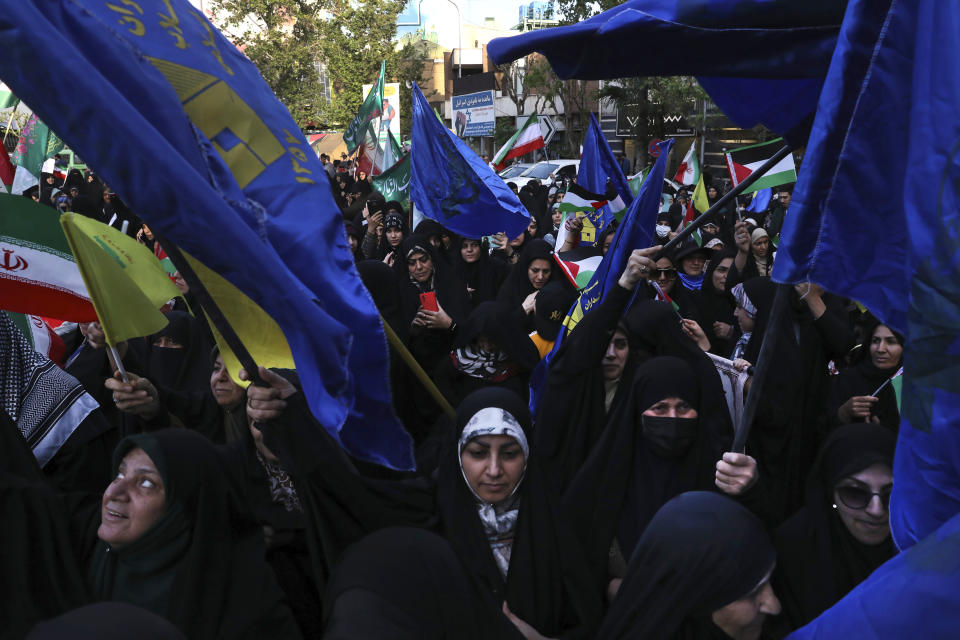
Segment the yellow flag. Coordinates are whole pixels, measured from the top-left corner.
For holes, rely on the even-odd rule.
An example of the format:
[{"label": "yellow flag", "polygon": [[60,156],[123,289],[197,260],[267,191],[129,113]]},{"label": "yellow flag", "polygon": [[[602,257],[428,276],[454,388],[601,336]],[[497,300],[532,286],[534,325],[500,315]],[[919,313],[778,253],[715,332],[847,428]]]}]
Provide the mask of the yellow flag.
[{"label": "yellow flag", "polygon": [[700,214],[704,213],[709,209],[710,205],[706,192],[702,174],[702,172],[693,193],[693,201],[694,207]]},{"label": "yellow flag", "polygon": [[[292,352],[278,324],[259,306],[230,282],[188,254],[184,254],[199,278],[256,363],[267,368],[295,368]],[[245,387],[250,383],[238,379],[238,373],[242,366],[212,322],[207,319],[227,369],[233,381]]]},{"label": "yellow flag", "polygon": [[159,309],[168,301],[180,294],[174,283],[170,280],[156,256],[145,246],[118,230],[88,217],[73,213],[66,213],[61,216],[60,221],[105,335],[107,344],[114,346],[130,338],[146,336],[158,332],[169,322]]}]

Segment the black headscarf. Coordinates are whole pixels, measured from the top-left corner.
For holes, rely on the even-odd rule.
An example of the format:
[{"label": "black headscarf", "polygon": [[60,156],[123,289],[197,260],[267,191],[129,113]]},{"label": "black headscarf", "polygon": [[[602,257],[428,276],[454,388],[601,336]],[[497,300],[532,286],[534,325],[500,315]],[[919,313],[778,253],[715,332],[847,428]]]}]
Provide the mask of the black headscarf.
[{"label": "black headscarf", "polygon": [[573,633],[564,637],[592,637],[600,614],[600,591],[593,588],[579,547],[561,517],[548,479],[544,476],[535,450],[526,458],[526,470],[515,495],[520,500],[508,574],[505,582],[498,568],[478,515],[477,500],[465,481],[460,465],[459,436],[471,418],[482,409],[498,408],[513,416],[530,440],[531,419],[527,406],[517,395],[504,389],[489,388],[472,393],[457,408],[456,436],[443,454],[438,470],[438,501],[444,535],[451,544],[490,608],[497,608],[505,600],[512,612],[530,624],[542,634],[551,637]]},{"label": "black headscarf", "polygon": [[864,423],[840,426],[823,444],[808,478],[805,506],[776,531],[776,542],[779,559],[775,575],[774,587],[784,607],[784,617],[792,629],[805,625],[834,604],[897,552],[891,538],[876,546],[864,545],[851,535],[833,507],[834,487],[843,478],[859,472],[876,463],[885,464],[892,469],[896,438],[894,433],[880,425]]},{"label": "black headscarf", "polygon": [[728,637],[710,620],[713,612],[750,594],[773,568],[777,554],[760,520],[747,509],[730,498],[711,492],[688,492],[673,498],[658,511],[641,538],[631,559],[626,576],[597,636],[606,640],[642,638],[680,638],[699,639]]},{"label": "black headscarf", "polygon": [[553,250],[547,242],[541,239],[532,239],[525,245],[516,264],[512,267],[511,272],[501,287],[497,299],[513,307],[521,306],[527,296],[536,290],[529,280],[528,269],[533,261],[539,259],[545,260],[551,265],[551,274],[548,282],[555,282],[563,277],[553,257]]},{"label": "black headscarf", "polygon": [[39,624],[26,636],[26,640],[62,640],[67,637],[73,640],[125,640],[131,636],[143,640],[187,640],[185,636],[173,625],[163,618],[144,609],[120,602],[101,602],[75,609],[53,619],[47,620]]},{"label": "black headscarf", "polygon": [[137,540],[116,550],[98,540],[89,567],[89,574],[96,599],[121,601],[139,606],[173,621],[189,638],[300,637],[270,568],[263,560],[264,551],[261,533],[243,518],[230,492],[214,445],[197,433],[182,429],[168,429],[128,437],[121,441],[114,453],[114,468],[132,449],[141,448],[150,457],[164,481],[166,512]]},{"label": "black headscarf", "polygon": [[[563,502],[587,554],[587,558],[596,581],[604,586],[607,581],[607,559],[613,540],[618,542],[624,559],[629,557],[641,535],[658,509],[671,498],[686,491],[705,490],[713,488],[714,466],[721,453],[711,446],[711,439],[702,423],[704,417],[701,388],[694,370],[681,359],[674,357],[657,357],[640,364],[633,375],[631,393],[610,418],[607,428],[564,495]],[[681,454],[666,458],[655,451],[641,429],[642,413],[655,403],[669,397],[678,397],[687,401],[699,414],[695,440]]]},{"label": "black headscarf", "polygon": [[496,609],[483,609],[487,602],[478,598],[457,557],[446,540],[425,530],[405,527],[390,527],[371,534],[348,549],[332,577],[325,596],[325,640],[356,640],[362,638],[379,638],[397,640],[477,640],[521,638],[518,630]]},{"label": "black headscarf", "polygon": [[484,302],[496,299],[499,289],[509,273],[509,267],[503,262],[493,259],[489,254],[486,240],[480,240],[480,257],[476,262],[468,263],[463,260],[461,252],[462,244],[468,239],[460,237],[454,241],[451,256],[451,262],[456,274],[473,292],[470,296],[472,305],[475,307]]},{"label": "black headscarf", "polygon": [[735,343],[734,336],[727,338],[718,337],[714,332],[713,326],[714,322],[722,322],[731,325],[736,330],[738,326],[733,314],[736,308],[736,304],[731,294],[725,289],[719,290],[714,287],[712,280],[717,267],[725,258],[735,258],[736,253],[729,251],[721,251],[709,260],[701,288],[697,295],[701,322],[701,326],[711,343],[710,352],[725,358],[731,354]]},{"label": "black headscarf", "polygon": [[[897,404],[895,391],[890,384],[883,384],[902,366],[902,359],[890,368],[880,369],[874,366],[870,353],[870,345],[874,331],[882,324],[873,317],[864,328],[865,334],[857,353],[855,364],[840,371],[839,375],[832,377],[830,391],[827,402],[828,417],[834,425],[838,424],[837,409],[853,396],[871,396],[879,387],[884,386],[877,395],[878,401],[873,410],[872,414],[877,417],[882,425],[894,431],[899,431],[900,414]],[[904,344],[903,338],[898,332],[893,332],[900,345]]]},{"label": "black headscarf", "polygon": [[[148,338],[146,348],[146,376],[156,385],[177,391],[196,391],[209,390],[210,369],[209,364],[209,355],[213,346],[206,334],[202,322],[189,313],[180,311],[171,311],[166,314],[169,324],[159,332]],[[153,341],[162,336],[168,336],[183,345],[182,349],[163,348],[154,346]]]}]

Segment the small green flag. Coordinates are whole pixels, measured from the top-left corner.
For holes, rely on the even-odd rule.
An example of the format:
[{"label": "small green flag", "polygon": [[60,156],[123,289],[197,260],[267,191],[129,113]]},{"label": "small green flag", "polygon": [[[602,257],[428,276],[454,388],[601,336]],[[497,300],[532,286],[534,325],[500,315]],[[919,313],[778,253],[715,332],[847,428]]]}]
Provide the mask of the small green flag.
[{"label": "small green flag", "polygon": [[6,84],[0,82],[0,110],[12,107],[16,107],[19,102],[19,100],[13,93]]},{"label": "small green flag", "polygon": [[381,115],[384,91],[385,61],[381,63],[380,73],[377,81],[371,89],[356,115],[347,128],[343,138],[349,153],[353,153],[362,142],[368,124],[373,120]]},{"label": "small green flag", "polygon": [[641,187],[652,167],[648,166],[643,169],[642,172],[633,177],[628,180],[629,187],[634,197],[638,195]]},{"label": "small green flag", "polygon": [[407,207],[409,200],[410,168],[409,154],[405,154],[395,164],[384,172],[372,178],[372,182],[375,190],[382,194],[387,201],[397,201]]},{"label": "small green flag", "polygon": [[22,167],[35,177],[39,178],[44,161],[57,153],[64,147],[64,143],[41,121],[33,113],[23,128],[15,150],[11,157],[11,161],[18,166]]}]

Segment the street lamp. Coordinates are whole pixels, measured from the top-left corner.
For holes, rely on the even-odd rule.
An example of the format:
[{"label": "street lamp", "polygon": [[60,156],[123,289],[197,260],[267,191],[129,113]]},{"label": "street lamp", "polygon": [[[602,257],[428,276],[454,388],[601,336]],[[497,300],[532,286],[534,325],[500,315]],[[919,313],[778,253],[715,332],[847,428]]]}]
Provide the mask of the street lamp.
[{"label": "street lamp", "polygon": [[[462,78],[462,23],[458,5],[452,0],[445,0],[453,5],[457,13],[458,19],[458,78]],[[421,8],[423,0],[419,0],[418,7],[418,24],[422,23],[421,14]]]}]

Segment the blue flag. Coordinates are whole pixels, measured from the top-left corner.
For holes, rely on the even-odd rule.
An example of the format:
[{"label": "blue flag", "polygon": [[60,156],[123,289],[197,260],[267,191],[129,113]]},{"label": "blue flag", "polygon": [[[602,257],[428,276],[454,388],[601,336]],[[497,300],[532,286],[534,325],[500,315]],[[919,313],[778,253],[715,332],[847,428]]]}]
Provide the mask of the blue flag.
[{"label": "blue flag", "polygon": [[533,416],[538,415],[538,409],[550,361],[559,348],[567,332],[573,330],[583,317],[592,308],[601,303],[608,291],[615,286],[633,250],[650,247],[654,244],[656,221],[660,208],[667,158],[674,143],[672,138],[659,144],[660,154],[616,231],[610,247],[591,279],[569,311],[551,352],[538,363],[531,376],[530,389],[530,406]]},{"label": "blue flag", "polygon": [[[0,14],[0,45],[5,49],[3,80],[79,153],[153,229],[239,288],[278,323],[290,345],[310,408],[319,421],[352,455],[405,470],[414,467],[411,441],[393,413],[388,382],[388,350],[378,314],[354,267],[339,211],[332,200],[325,171],[286,109],[277,101],[253,64],[185,0],[121,0],[110,2],[23,0],[8,4]],[[70,73],[62,73],[67,59]]]},{"label": "blue flag", "polygon": [[589,127],[584,139],[583,148],[577,175],[577,184],[589,191],[604,195],[608,190],[607,183],[609,179],[621,200],[615,208],[611,203],[601,207],[595,214],[590,216],[596,231],[596,240],[599,241],[602,231],[614,218],[614,210],[621,211],[629,207],[633,200],[633,195],[628,182],[607,141],[594,115],[591,112]]},{"label": "blue flag", "polygon": [[772,198],[772,188],[768,187],[755,192],[750,204],[746,207],[746,211],[756,213],[760,213],[765,212]]},{"label": "blue flag", "polygon": [[904,638],[955,638],[960,624],[960,608],[957,601],[960,588],[960,513],[917,544],[889,560],[841,600],[809,624],[788,636],[789,640],[830,640],[840,638],[855,638],[859,640],[898,640]]},{"label": "blue flag", "polygon": [[426,100],[418,86],[414,83],[412,107],[410,198],[424,215],[456,233],[472,239],[503,232],[511,238],[521,235],[529,223],[529,214],[506,183],[464,142],[443,126]]},{"label": "blue flag", "polygon": [[894,539],[902,550],[931,533],[960,510],[960,306],[960,120],[960,70],[955,63],[960,52],[960,3],[857,0],[849,5],[837,51],[826,80],[816,120],[781,237],[773,275],[781,282],[815,281],[831,291],[859,300],[884,322],[905,335],[902,405],[890,516]]},{"label": "blue flag", "polygon": [[[496,63],[505,63],[536,51],[546,56],[560,78],[599,79],[642,76],[695,75],[723,112],[744,128],[761,123],[800,146],[795,132],[811,120],[819,90],[835,47],[841,19],[841,3],[830,1],[802,2],[787,0],[631,0],[574,25],[533,31],[512,37],[495,39],[488,44],[488,52]],[[635,56],[638,46],[657,55]]]}]

